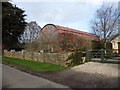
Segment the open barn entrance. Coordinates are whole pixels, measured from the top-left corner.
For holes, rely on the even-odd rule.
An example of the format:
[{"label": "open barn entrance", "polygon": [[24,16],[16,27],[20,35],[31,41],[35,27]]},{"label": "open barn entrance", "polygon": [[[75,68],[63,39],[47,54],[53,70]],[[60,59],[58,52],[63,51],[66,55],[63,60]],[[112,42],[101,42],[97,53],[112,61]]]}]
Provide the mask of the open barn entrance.
[{"label": "open barn entrance", "polygon": [[118,42],[118,50],[119,48],[118,52],[120,53],[120,42]]}]

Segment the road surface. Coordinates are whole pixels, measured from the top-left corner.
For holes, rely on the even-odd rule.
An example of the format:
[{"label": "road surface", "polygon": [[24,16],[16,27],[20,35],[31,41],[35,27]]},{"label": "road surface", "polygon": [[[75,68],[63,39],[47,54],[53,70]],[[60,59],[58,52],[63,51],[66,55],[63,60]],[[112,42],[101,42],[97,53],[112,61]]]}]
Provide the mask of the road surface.
[{"label": "road surface", "polygon": [[3,81],[2,86],[2,88],[69,88],[66,86],[64,86],[50,81],[42,78],[40,77],[34,76],[29,74],[13,68],[6,65],[1,65],[3,66],[2,68],[3,72],[2,76],[3,74],[3,78],[2,83]]}]

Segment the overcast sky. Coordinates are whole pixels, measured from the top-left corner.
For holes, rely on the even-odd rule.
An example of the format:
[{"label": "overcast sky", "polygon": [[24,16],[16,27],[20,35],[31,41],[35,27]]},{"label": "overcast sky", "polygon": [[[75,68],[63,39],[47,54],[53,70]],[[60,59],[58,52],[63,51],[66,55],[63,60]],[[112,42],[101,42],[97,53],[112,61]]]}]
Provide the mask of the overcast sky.
[{"label": "overcast sky", "polygon": [[[42,28],[45,25],[50,23],[67,27],[83,31],[90,32],[91,32],[89,23],[92,18],[93,18],[96,11],[101,5],[103,1],[104,0],[95,0],[97,1],[91,0],[68,0],[55,0],[44,0],[44,3],[43,0],[34,0],[34,3],[33,0],[12,0],[12,3],[19,7],[20,8],[24,10],[25,10],[25,14],[27,14],[26,19],[27,22],[34,21],[36,21]],[[120,0],[106,0],[109,1],[116,1],[116,2]]]}]

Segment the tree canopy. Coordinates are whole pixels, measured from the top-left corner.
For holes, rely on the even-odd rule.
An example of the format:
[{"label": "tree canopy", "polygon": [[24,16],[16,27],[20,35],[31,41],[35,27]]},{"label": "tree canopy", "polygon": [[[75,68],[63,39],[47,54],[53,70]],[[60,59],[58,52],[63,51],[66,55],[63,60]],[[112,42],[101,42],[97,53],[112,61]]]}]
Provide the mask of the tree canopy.
[{"label": "tree canopy", "polygon": [[106,47],[106,43],[111,36],[112,35],[117,32],[118,20],[120,16],[120,12],[119,12],[117,7],[114,5],[115,3],[110,4],[112,3],[103,3],[103,5],[96,11],[96,15],[90,23],[91,23],[91,28],[92,26],[93,33],[98,34],[96,35],[100,36],[101,39],[104,44],[105,49]]},{"label": "tree canopy", "polygon": [[18,39],[23,32],[25,28],[26,24],[24,16],[25,17],[26,15],[24,13],[25,11],[19,8],[15,5],[13,5],[9,2],[2,2],[2,40],[3,48],[6,49],[13,48],[19,43],[18,40]]}]

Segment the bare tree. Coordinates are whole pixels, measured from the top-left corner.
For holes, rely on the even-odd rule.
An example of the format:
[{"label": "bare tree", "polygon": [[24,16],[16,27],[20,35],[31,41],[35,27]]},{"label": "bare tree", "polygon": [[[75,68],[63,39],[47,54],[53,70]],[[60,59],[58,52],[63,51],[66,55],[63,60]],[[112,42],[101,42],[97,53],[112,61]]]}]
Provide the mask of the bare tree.
[{"label": "bare tree", "polygon": [[73,49],[74,51],[75,47],[74,49],[76,39],[76,35],[75,35],[71,33],[65,32],[64,33],[60,33],[58,37],[59,42],[60,46],[63,51],[67,51],[71,49],[72,50]]},{"label": "bare tree", "polygon": [[39,51],[44,50],[48,52],[51,52],[56,51],[57,48],[59,48],[59,44],[57,38],[57,32],[45,31],[46,32],[41,32],[40,35],[40,37],[32,42],[25,45],[25,49],[29,50],[30,51]]},{"label": "bare tree", "polygon": [[71,33],[63,32],[65,33],[58,33],[57,31],[53,32],[49,31],[44,31],[46,32],[41,32],[39,39],[38,39],[33,42],[26,44],[26,47],[25,48],[30,51],[39,51],[44,50],[48,52],[52,52],[56,51],[54,52],[69,51],[75,51],[77,49],[81,49],[81,50],[85,48],[86,47],[90,48],[91,46],[91,40],[87,39],[88,38],[78,36]]},{"label": "bare tree", "polygon": [[56,31],[52,32],[48,30],[49,31],[41,32],[40,37],[38,40],[40,43],[39,48],[42,48],[40,49],[50,51],[54,51],[59,47],[59,43],[57,37],[58,39],[58,32]]},{"label": "bare tree", "polygon": [[65,32],[60,34],[59,35],[59,39],[58,39],[61,49],[67,51],[74,51],[78,49],[82,49],[81,50],[87,47],[90,48],[91,48],[91,44],[92,44],[90,39],[88,39],[85,37],[79,36],[72,33]]},{"label": "bare tree", "polygon": [[92,40],[86,37],[79,37],[81,36],[77,37],[76,43],[75,47],[79,49],[83,49],[87,48],[91,49],[92,47]]},{"label": "bare tree", "polygon": [[22,43],[30,43],[34,41],[39,38],[40,33],[39,33],[41,29],[41,27],[35,22],[33,21],[28,23],[24,32],[21,36],[21,38],[20,38]]},{"label": "bare tree", "polygon": [[108,3],[110,4],[106,3],[102,3],[104,4],[100,7],[102,8],[99,8],[96,12],[96,16],[93,20],[92,19],[90,23],[92,28],[93,32],[99,36],[100,36],[101,39],[104,44],[105,49],[106,48],[106,44],[107,40],[113,33],[117,32],[117,30],[118,20],[120,16],[120,12],[118,10],[115,6],[115,4],[111,3],[113,4]]}]

